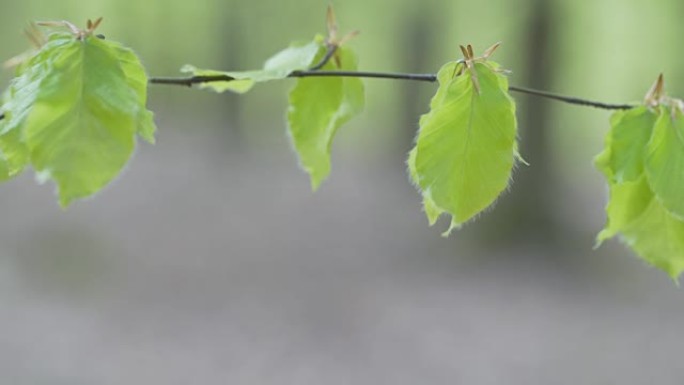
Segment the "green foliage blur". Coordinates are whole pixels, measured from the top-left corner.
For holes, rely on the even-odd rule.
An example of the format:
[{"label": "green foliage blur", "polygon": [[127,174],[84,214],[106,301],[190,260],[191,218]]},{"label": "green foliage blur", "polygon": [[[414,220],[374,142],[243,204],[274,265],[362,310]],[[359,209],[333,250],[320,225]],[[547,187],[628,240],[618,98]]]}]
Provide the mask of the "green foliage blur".
[{"label": "green foliage blur", "polygon": [[[333,3],[342,34],[357,28],[362,33],[350,43],[358,52],[360,69],[405,72],[435,72],[443,63],[461,57],[457,45],[471,43],[477,52],[500,40],[503,44],[493,58],[512,71],[511,84],[536,86],[557,92],[610,102],[639,101],[657,74],[663,72],[670,87],[669,93],[676,97],[684,93],[684,57],[677,52],[675,40],[681,29],[678,18],[684,6],[675,1],[652,2],[607,0],[602,2],[523,0],[464,1],[351,0]],[[82,26],[87,18],[105,17],[100,32],[132,48],[140,55],[151,77],[180,75],[179,69],[188,62],[199,67],[232,70],[259,68],[266,58],[296,40],[309,40],[317,33],[324,32],[327,2],[307,0],[284,2],[251,0],[207,1],[200,2],[111,0],[75,1],[30,0],[19,2],[3,1],[0,28],[3,38],[0,57],[9,58],[29,47],[21,32],[29,20],[69,20]],[[215,129],[227,148],[275,148],[289,152],[283,119],[287,93],[291,80],[267,86],[245,96],[212,94],[159,85],[150,89],[150,108],[155,111],[162,141],[165,130],[192,130]],[[602,139],[608,128],[608,112],[538,101],[514,95],[519,105],[521,153],[532,165],[543,162],[563,171],[562,188],[589,180],[599,183],[600,177],[591,166],[591,158],[600,151]],[[387,153],[399,165],[411,145],[420,115],[426,111],[436,85],[380,80],[368,80],[366,112],[340,132],[337,146],[368,158]],[[538,113],[539,106],[549,110],[538,124],[543,126],[548,159],[540,159],[526,146],[539,135],[528,130],[526,118]],[[5,70],[1,78],[5,85],[11,74]],[[543,30],[533,30],[541,19]]]}]

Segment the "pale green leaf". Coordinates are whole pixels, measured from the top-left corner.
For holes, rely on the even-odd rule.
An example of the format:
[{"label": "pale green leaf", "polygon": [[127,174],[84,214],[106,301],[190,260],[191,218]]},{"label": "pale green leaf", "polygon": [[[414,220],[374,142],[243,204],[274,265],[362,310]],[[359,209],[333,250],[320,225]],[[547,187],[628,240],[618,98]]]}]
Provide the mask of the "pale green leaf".
[{"label": "pale green leaf", "polygon": [[450,63],[442,67],[438,75],[440,86],[431,103],[431,110],[421,118],[421,125],[417,141],[415,167],[418,182],[424,197],[430,200],[437,207],[452,216],[451,229],[456,228],[492,204],[508,185],[517,152],[515,106],[509,94],[506,78],[491,67],[489,63],[476,63],[474,67],[479,81],[479,93],[474,87],[469,71],[456,76],[458,63]]},{"label": "pale green leaf", "polygon": [[[606,227],[597,235],[597,246],[605,240],[619,234],[621,239],[626,243],[642,258],[649,263],[665,271],[675,280],[684,269],[684,223],[665,206],[663,196],[672,197],[676,189],[677,168],[681,167],[678,151],[678,122],[667,108],[660,106],[655,111],[642,106],[631,110],[615,113],[611,120],[611,130],[606,137],[606,146],[603,152],[596,157],[595,164],[607,179],[610,190],[610,199],[606,209],[607,216]],[[668,177],[673,184],[665,183]]]},{"label": "pale green leaf", "polygon": [[314,60],[320,49],[322,43],[315,39],[305,44],[296,43],[274,55],[265,62],[263,69],[255,80],[258,81],[275,80],[285,78],[293,71],[306,69],[315,64]]},{"label": "pale green leaf", "polygon": [[[427,217],[430,226],[434,225],[438,219],[444,211],[438,207],[429,197],[423,196],[423,209]],[[418,177],[417,172],[415,166],[415,161],[417,152],[417,148],[415,146],[409,153],[407,164],[409,171],[409,175],[413,184],[418,188]]]},{"label": "pale green leaf", "polygon": [[[298,78],[295,86],[289,94],[289,106],[287,115],[290,137],[299,156],[300,165],[310,176],[312,188],[315,191],[330,172],[330,154],[332,141],[338,128],[354,116],[361,112],[364,102],[364,90],[362,81],[358,78],[340,77],[309,77]],[[357,59],[351,50],[345,47],[339,47],[336,52],[340,64],[338,68],[335,60],[331,60],[320,70],[357,70]],[[321,44],[318,53],[311,63],[316,63],[321,60],[327,51],[325,46]]]},{"label": "pale green leaf", "polygon": [[55,34],[46,45],[29,60],[17,67],[14,78],[3,96],[2,110],[5,116],[0,127],[0,150],[5,161],[10,177],[19,174],[29,162],[29,152],[23,140],[22,127],[36,100],[43,82],[53,70],[54,55],[51,54],[69,43],[69,39],[61,38],[59,34]]},{"label": "pale green leaf", "polygon": [[307,44],[294,44],[276,54],[266,61],[262,70],[242,71],[223,71],[200,69],[190,65],[184,66],[180,71],[197,76],[224,76],[233,78],[233,80],[198,83],[197,88],[208,89],[221,93],[227,91],[231,91],[237,93],[244,93],[248,91],[253,87],[255,83],[281,79],[285,78],[293,72],[299,70],[303,70],[310,67],[314,58],[319,51],[320,43],[315,40]]},{"label": "pale green leaf", "polygon": [[646,146],[645,168],[649,183],[656,196],[667,210],[679,218],[684,218],[684,117],[678,113],[674,117],[668,108],[660,107],[660,114],[654,126],[652,136]]},{"label": "pale green leaf", "polygon": [[630,222],[622,231],[622,239],[639,254],[647,262],[665,271],[675,281],[684,269],[684,222],[671,215],[661,204],[657,199],[652,199],[639,218]]},{"label": "pale green leaf", "polygon": [[69,33],[55,33],[41,50],[24,64],[10,86],[3,107],[8,118],[0,133],[0,150],[10,166],[10,173],[17,172],[16,168],[29,161],[39,177],[53,179],[58,187],[60,204],[65,207],[74,199],[88,196],[100,190],[118,174],[131,156],[137,132],[148,141],[153,141],[154,125],[151,113],[145,108],[147,79],[140,63],[131,52],[115,43],[90,36],[79,39]]},{"label": "pale green leaf", "polygon": [[605,139],[605,150],[595,158],[595,166],[611,181],[621,183],[621,182],[634,181],[643,174],[645,148],[653,130],[657,117],[656,113],[643,105],[629,110],[615,112],[611,118],[611,129]]},{"label": "pale green leaf", "polygon": [[610,184],[610,195],[609,202],[606,207],[607,218],[605,227],[597,236],[596,248],[604,241],[614,236],[624,229],[634,221],[640,217],[653,198],[653,194],[648,185],[644,174],[640,178],[634,181]]},{"label": "pale green leaf", "polygon": [[410,151],[406,162],[409,173],[409,176],[412,183],[413,183],[417,188],[419,184],[418,180],[418,176],[415,163],[417,152],[417,148],[413,147]]},{"label": "pale green leaf", "polygon": [[0,180],[4,180],[19,174],[29,162],[29,154],[28,149],[21,139],[19,130],[15,129],[0,135],[0,150],[8,175],[6,176],[0,177]]},{"label": "pale green leaf", "polygon": [[[109,42],[115,50],[119,64],[125,75],[129,87],[136,93],[139,105],[144,107],[147,103],[147,95],[148,79],[143,66],[139,59],[133,51],[115,42]],[[154,144],[155,140],[154,135],[156,131],[156,126],[154,122],[153,113],[145,108],[140,108],[139,111],[137,132],[143,139],[149,143]]]},{"label": "pale green leaf", "polygon": [[[247,92],[254,86],[255,82],[253,79],[248,78],[244,79],[237,79],[226,81],[216,81],[199,83],[194,86],[201,89],[206,89],[221,93],[229,91],[241,94]],[[191,65],[186,65],[181,68],[181,72],[190,74],[193,76],[206,76],[210,77],[215,76],[232,76],[232,75],[222,71],[202,69],[199,69]]]},{"label": "pale green leaf", "polygon": [[[2,140],[0,136],[0,181],[4,181],[11,178],[15,174],[13,174],[11,169],[11,165],[7,157],[2,150]],[[4,119],[0,121],[0,131],[2,131],[4,127]]]}]

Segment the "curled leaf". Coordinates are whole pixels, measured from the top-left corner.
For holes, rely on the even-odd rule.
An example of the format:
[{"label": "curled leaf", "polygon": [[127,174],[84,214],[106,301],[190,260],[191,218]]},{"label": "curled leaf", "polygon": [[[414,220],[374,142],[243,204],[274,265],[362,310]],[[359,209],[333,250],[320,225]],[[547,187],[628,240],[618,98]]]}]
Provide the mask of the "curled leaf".
[{"label": "curled leaf", "polygon": [[[362,111],[364,103],[364,89],[362,81],[358,78],[342,77],[308,77],[297,79],[295,87],[290,91],[287,117],[289,133],[303,169],[310,175],[312,189],[316,190],[330,172],[330,156],[332,141],[338,128],[354,116]],[[340,68],[336,68],[336,63],[328,62],[320,69],[325,70],[356,70],[357,66],[356,56],[348,47],[340,47],[335,51],[340,63]],[[327,49],[326,44],[320,44],[317,56],[312,60],[311,64],[319,62],[326,55]]]},{"label": "curled leaf", "polygon": [[185,65],[180,71],[196,76],[225,77],[226,81],[215,81],[199,83],[197,87],[203,89],[207,89],[221,93],[227,91],[238,93],[244,93],[248,91],[258,82],[263,82],[281,79],[288,77],[292,72],[309,68],[314,58],[319,51],[320,42],[313,41],[307,44],[294,44],[287,48],[279,52],[266,61],[262,69],[249,71],[219,71],[215,70],[199,69],[191,65]]}]

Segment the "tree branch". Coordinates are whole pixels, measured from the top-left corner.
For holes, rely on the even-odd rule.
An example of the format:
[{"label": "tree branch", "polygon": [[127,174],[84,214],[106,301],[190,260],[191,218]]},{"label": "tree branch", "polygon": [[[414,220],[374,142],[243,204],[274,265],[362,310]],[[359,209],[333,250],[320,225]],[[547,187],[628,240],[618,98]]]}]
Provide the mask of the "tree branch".
[{"label": "tree branch", "polygon": [[575,97],[561,95],[539,90],[516,86],[509,86],[509,91],[527,94],[541,97],[581,106],[588,106],[601,109],[614,110],[625,110],[635,108],[635,105],[627,104],[616,104],[606,103],[588,100]]},{"label": "tree branch", "polygon": [[[322,68],[333,56],[337,47],[331,44],[322,60],[309,70],[297,71],[292,72],[288,77],[293,78],[316,77],[348,77],[422,81],[429,82],[436,82],[438,77],[434,74],[396,73],[376,72],[354,71],[321,71],[317,68]],[[635,107],[634,105],[626,104],[616,104],[606,103],[568,96],[556,94],[545,91],[516,86],[509,86],[509,91],[521,93],[546,98],[571,104],[609,110],[627,110]],[[172,85],[190,87],[196,84],[215,82],[223,82],[235,80],[233,77],[225,75],[215,75],[213,76],[169,77],[152,77],[148,80],[150,84]],[[0,113],[0,120],[5,119],[5,113]]]},{"label": "tree branch", "polygon": [[[437,82],[437,76],[433,74],[397,73],[354,71],[323,71],[312,69],[309,70],[293,71],[288,77],[292,78],[315,77],[345,77],[374,78],[400,80],[409,80],[431,82]],[[515,86],[509,86],[510,91],[527,94],[581,106],[588,106],[601,109],[614,110],[624,110],[634,108],[634,105],[626,104],[616,104],[606,103],[568,96],[560,95],[544,91]],[[175,77],[172,78],[156,77],[148,79],[151,84],[177,85],[190,87],[195,84],[226,81],[231,81],[235,78],[225,75],[209,76]],[[332,56],[335,50],[328,50],[327,60],[323,60],[318,64],[311,68],[322,67]]]}]

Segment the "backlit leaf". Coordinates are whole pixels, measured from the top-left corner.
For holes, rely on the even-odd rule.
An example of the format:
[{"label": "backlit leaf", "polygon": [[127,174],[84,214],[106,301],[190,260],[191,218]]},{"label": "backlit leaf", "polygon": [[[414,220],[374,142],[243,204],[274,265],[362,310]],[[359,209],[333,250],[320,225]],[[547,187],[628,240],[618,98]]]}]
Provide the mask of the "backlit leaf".
[{"label": "backlit leaf", "polygon": [[294,44],[276,54],[266,61],[262,70],[242,71],[220,71],[203,69],[199,69],[191,65],[184,66],[180,71],[196,76],[226,76],[234,80],[206,82],[197,84],[197,88],[208,89],[221,93],[227,91],[231,91],[237,93],[244,93],[250,90],[256,82],[262,82],[286,78],[291,73],[298,70],[303,70],[310,67],[314,58],[319,51],[320,43],[320,38],[307,44]]},{"label": "backlit leaf", "polygon": [[611,129],[605,139],[605,150],[595,158],[595,166],[603,172],[606,178],[618,183],[635,180],[643,174],[645,146],[650,137],[657,118],[656,113],[643,105],[629,110],[615,112],[611,118]]},{"label": "backlit leaf", "polygon": [[40,51],[21,66],[6,95],[2,108],[7,117],[0,132],[0,150],[10,166],[10,173],[17,173],[28,161],[41,179],[53,179],[58,187],[60,205],[65,206],[75,199],[88,196],[98,191],[116,177],[130,157],[135,145],[135,135],[139,134],[152,143],[155,129],[151,113],[145,108],[147,80],[143,67],[131,51],[114,42],[103,40],[89,34],[79,37],[72,33],[54,33]]},{"label": "backlit leaf", "polygon": [[415,157],[415,175],[423,196],[432,208],[425,213],[434,217],[436,212],[445,212],[452,216],[450,230],[467,221],[492,204],[508,185],[514,163],[517,157],[515,107],[512,99],[509,95],[507,79],[495,69],[499,67],[493,62],[476,62],[473,69],[479,82],[479,92],[469,71],[463,71],[462,63],[451,62],[443,66],[438,75],[440,86],[431,103],[431,110],[421,117]]},{"label": "backlit leaf", "polygon": [[684,269],[684,221],[680,220],[668,212],[657,199],[651,199],[649,204],[644,210],[640,217],[626,225],[622,231],[623,240],[639,254],[644,260],[666,272],[675,281]]},{"label": "backlit leaf", "polygon": [[652,189],[665,208],[680,219],[684,219],[684,117],[679,113],[673,113],[661,106],[661,111],[660,115],[654,126],[652,135],[646,147],[645,170]]},{"label": "backlit leaf", "polygon": [[[436,205],[429,197],[423,195],[423,209],[428,219],[428,222],[430,226],[434,225],[437,221],[440,216],[445,212]],[[415,164],[415,161],[417,153],[417,147],[415,147],[410,151],[407,163],[410,177],[413,184],[417,187],[419,186],[418,181],[418,176]]]},{"label": "backlit leaf", "polygon": [[[137,56],[133,51],[115,42],[108,42],[115,48],[118,55],[119,64],[125,75],[129,87],[136,93],[139,106],[145,106],[147,102],[147,85],[148,80],[143,68],[142,64]],[[155,140],[154,136],[156,129],[153,117],[153,113],[145,108],[140,108],[139,111],[137,132],[143,139],[149,143],[154,144]]]},{"label": "backlit leaf", "polygon": [[[673,197],[678,189],[684,192],[684,188],[678,187],[676,181],[678,156],[677,119],[672,117],[671,111],[666,106],[655,106],[651,108],[639,107],[614,114],[611,120],[612,127],[606,138],[606,148],[596,159],[595,163],[597,167],[605,176],[610,188],[610,198],[606,210],[607,216],[606,227],[597,235],[597,246],[605,240],[617,235],[647,262],[665,271],[675,280],[684,269],[684,222],[664,204],[665,200],[658,196],[658,189],[668,197]],[[671,184],[666,183],[669,177]]]},{"label": "backlit leaf", "polygon": [[[364,89],[362,81],[358,78],[342,77],[308,77],[299,79],[289,95],[289,106],[287,114],[290,137],[299,156],[300,165],[310,176],[312,188],[315,191],[330,172],[330,154],[332,141],[338,128],[354,116],[362,111],[364,103]],[[345,47],[339,47],[336,52],[337,60],[331,60],[320,70],[339,70],[352,71],[357,69],[357,61],[353,52]],[[317,63],[323,58],[327,51],[325,44],[320,44],[316,56],[311,63]]]},{"label": "backlit leaf", "polygon": [[609,202],[606,208],[607,219],[605,228],[597,235],[597,247],[604,241],[616,235],[634,221],[642,214],[653,198],[653,194],[646,180],[645,175],[642,174],[640,178],[634,181],[610,184],[610,195]]}]

